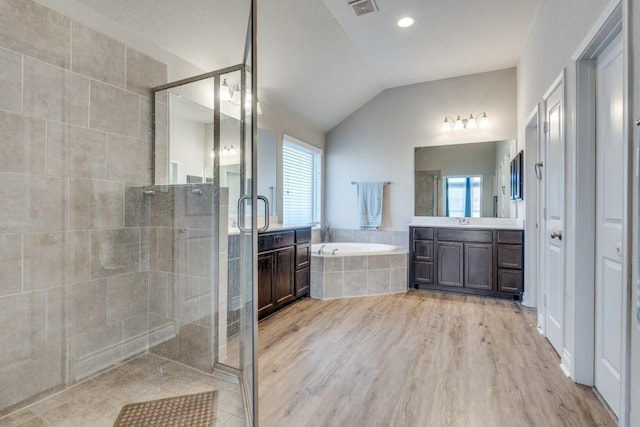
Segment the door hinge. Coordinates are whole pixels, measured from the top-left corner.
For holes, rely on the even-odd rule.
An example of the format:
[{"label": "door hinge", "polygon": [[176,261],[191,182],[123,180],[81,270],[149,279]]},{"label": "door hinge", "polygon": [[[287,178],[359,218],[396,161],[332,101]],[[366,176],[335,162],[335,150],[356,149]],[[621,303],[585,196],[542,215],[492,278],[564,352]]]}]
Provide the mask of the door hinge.
[{"label": "door hinge", "polygon": [[548,123],[546,120],[543,124],[543,130],[544,134],[547,134],[548,132]]},{"label": "door hinge", "polygon": [[543,219],[546,220],[547,218],[547,208],[543,208]]}]

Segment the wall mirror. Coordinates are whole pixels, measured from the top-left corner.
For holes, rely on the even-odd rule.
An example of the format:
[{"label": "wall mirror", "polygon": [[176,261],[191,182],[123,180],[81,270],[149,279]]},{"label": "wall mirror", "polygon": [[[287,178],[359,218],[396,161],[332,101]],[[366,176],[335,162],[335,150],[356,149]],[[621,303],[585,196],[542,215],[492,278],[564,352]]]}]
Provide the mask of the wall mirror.
[{"label": "wall mirror", "polygon": [[[220,185],[229,189],[229,201],[237,201],[240,196],[240,155],[239,143],[241,134],[240,107],[238,102],[234,102],[234,97],[239,91],[240,72],[225,74],[223,81],[233,95],[229,101],[220,103],[220,145],[218,153],[214,153],[214,78],[203,79],[188,83],[156,93],[156,141],[155,154],[156,160],[155,185],[175,185],[212,182],[214,158],[218,154],[220,165]],[[276,190],[276,134],[259,128],[258,137],[258,194],[267,196],[272,215],[277,215]],[[229,203],[229,215],[237,216],[237,203]]]},{"label": "wall mirror", "polygon": [[511,217],[510,162],[515,150],[515,140],[485,142],[436,146],[416,147],[414,153],[414,198],[415,216],[484,217]]}]

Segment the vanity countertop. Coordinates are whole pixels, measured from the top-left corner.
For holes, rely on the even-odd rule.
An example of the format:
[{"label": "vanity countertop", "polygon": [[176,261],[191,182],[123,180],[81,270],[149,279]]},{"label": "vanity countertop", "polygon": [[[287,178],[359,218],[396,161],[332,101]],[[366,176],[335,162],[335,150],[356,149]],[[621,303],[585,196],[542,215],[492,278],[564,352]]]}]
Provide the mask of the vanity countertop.
[{"label": "vanity countertop", "polygon": [[469,229],[511,229],[524,230],[524,220],[517,218],[468,218],[469,224],[460,224],[458,218],[442,217],[413,217],[413,220],[409,226],[432,227],[439,227]]}]

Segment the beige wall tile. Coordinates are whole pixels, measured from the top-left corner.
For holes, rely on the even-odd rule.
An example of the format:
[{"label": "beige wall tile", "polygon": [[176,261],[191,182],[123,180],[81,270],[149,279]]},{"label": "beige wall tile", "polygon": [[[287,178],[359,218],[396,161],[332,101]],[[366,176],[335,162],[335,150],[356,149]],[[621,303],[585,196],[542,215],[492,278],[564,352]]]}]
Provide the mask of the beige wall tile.
[{"label": "beige wall tile", "polygon": [[149,272],[149,312],[162,316],[167,317],[172,315],[173,299],[173,286],[169,286],[168,273],[153,271]]},{"label": "beige wall tile", "polygon": [[70,61],[70,19],[51,10],[31,0],[0,0],[0,45],[23,54],[35,57],[58,66],[68,68]]},{"label": "beige wall tile", "polygon": [[[135,338],[143,340],[144,347],[143,351],[146,351],[146,346],[147,334],[149,330],[149,313],[145,311],[137,316],[129,318],[123,321],[123,340],[127,340]],[[136,354],[136,351],[132,352]]]},{"label": "beige wall tile", "polygon": [[178,335],[178,355],[177,360],[187,365],[206,372],[210,371],[212,367],[211,342],[211,329],[195,324],[187,324],[181,326]]},{"label": "beige wall tile", "polygon": [[100,81],[124,88],[125,84],[125,45],[96,31],[74,21],[72,24],[72,37],[71,41],[72,57],[72,69],[73,71]]},{"label": "beige wall tile", "polygon": [[149,97],[151,96],[151,88],[163,84],[167,82],[167,66],[164,64],[132,48],[127,48],[126,57],[126,86],[127,90]]},{"label": "beige wall tile", "polygon": [[140,107],[140,133],[139,138],[147,141],[151,141],[153,137],[153,121],[152,100],[153,99],[141,96],[139,97]]},{"label": "beige wall tile", "polygon": [[111,324],[125,320],[139,315],[148,311],[148,273],[144,272],[137,272],[108,278],[107,289],[107,323]]},{"label": "beige wall tile", "polygon": [[108,173],[109,179],[126,182],[132,185],[150,185],[152,182],[152,157],[151,142],[119,135],[109,134],[108,139]]},{"label": "beige wall tile", "polygon": [[0,173],[0,200],[4,201],[0,205],[0,233],[51,231],[60,231],[66,229],[67,217],[65,190],[65,181],[58,178]]},{"label": "beige wall tile", "polygon": [[343,286],[344,292],[344,296],[348,297],[352,296],[367,295],[367,271],[350,271],[352,272],[345,271],[344,276],[344,281]]},{"label": "beige wall tile", "polygon": [[142,187],[125,187],[125,227],[145,227],[149,225],[149,215],[151,200],[150,200],[153,196],[144,194]]},{"label": "beige wall tile", "polygon": [[69,180],[69,219],[70,229],[118,228],[124,226],[124,186],[121,182],[90,180],[74,180]]},{"label": "beige wall tile", "polygon": [[0,48],[0,93],[3,95],[0,98],[0,109],[16,112],[21,112],[22,106],[22,56],[13,52]]},{"label": "beige wall tile", "polygon": [[337,272],[335,273],[324,273],[324,298],[339,298],[343,297],[343,272]]},{"label": "beige wall tile", "polygon": [[389,293],[390,291],[389,270],[370,270],[367,272],[368,294],[380,294]]},{"label": "beige wall tile", "polygon": [[389,270],[390,284],[390,292],[405,292],[407,289],[407,280],[408,282],[407,273],[407,268],[398,268]]},{"label": "beige wall tile", "polygon": [[208,230],[195,230],[191,229],[188,233],[188,267],[187,274],[190,276],[201,277],[206,278],[211,277],[211,272],[213,259],[213,249],[212,232]]},{"label": "beige wall tile", "polygon": [[137,95],[96,81],[91,81],[91,109],[89,122],[91,128],[134,137],[138,137],[140,133],[139,106],[139,100]]},{"label": "beige wall tile", "polygon": [[91,274],[92,278],[100,278],[138,271],[139,267],[140,245],[140,230],[136,228],[128,228],[130,229],[98,230],[91,232]]},{"label": "beige wall tile", "polygon": [[52,122],[47,122],[47,171],[48,175],[90,179],[105,179],[107,175],[107,156],[106,133]]},{"label": "beige wall tile", "polygon": [[65,123],[86,127],[88,122],[89,110],[89,79],[49,64],[25,57],[24,62],[24,89],[23,109],[24,113]]},{"label": "beige wall tile", "polygon": [[188,257],[187,249],[188,245],[187,236],[187,230],[182,229],[158,228],[157,233],[157,266],[159,271],[170,272],[181,274],[186,274],[187,270]]},{"label": "beige wall tile", "polygon": [[45,166],[46,140],[46,122],[43,120],[27,117],[17,114],[0,111],[0,156],[0,172],[10,172],[40,174],[44,174]]},{"label": "beige wall tile", "polygon": [[3,332],[0,353],[0,408],[4,408],[17,403],[36,394],[50,389],[61,384],[63,380],[62,362],[63,346],[61,341],[48,340],[47,332],[47,310],[60,311],[60,307],[47,307],[47,291],[39,291],[0,298],[0,326]]},{"label": "beige wall tile", "polygon": [[21,292],[22,288],[22,235],[18,234],[0,235],[0,296],[15,294]]},{"label": "beige wall tile", "polygon": [[101,328],[105,327],[107,323],[106,311],[107,305],[107,279],[100,279],[92,281],[80,283],[68,287],[69,309],[71,323],[69,333],[73,336]]},{"label": "beige wall tile", "polygon": [[390,255],[373,255],[368,257],[368,269],[372,270],[385,269],[390,269]]}]

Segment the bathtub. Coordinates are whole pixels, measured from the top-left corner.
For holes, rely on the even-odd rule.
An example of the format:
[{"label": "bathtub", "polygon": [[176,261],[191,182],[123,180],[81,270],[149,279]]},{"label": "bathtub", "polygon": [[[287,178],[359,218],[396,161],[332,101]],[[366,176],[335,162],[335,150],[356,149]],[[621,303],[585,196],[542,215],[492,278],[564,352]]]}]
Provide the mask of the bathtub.
[{"label": "bathtub", "polygon": [[371,243],[341,243],[324,243],[311,245],[311,297],[319,299],[330,299],[372,295],[377,295],[407,292],[407,279],[408,257],[407,251],[391,245]]},{"label": "bathtub", "polygon": [[395,246],[385,244],[369,243],[360,243],[339,242],[335,243],[328,243],[314,244],[311,249],[312,255],[327,256],[347,256],[370,255],[394,253],[399,249]]}]

